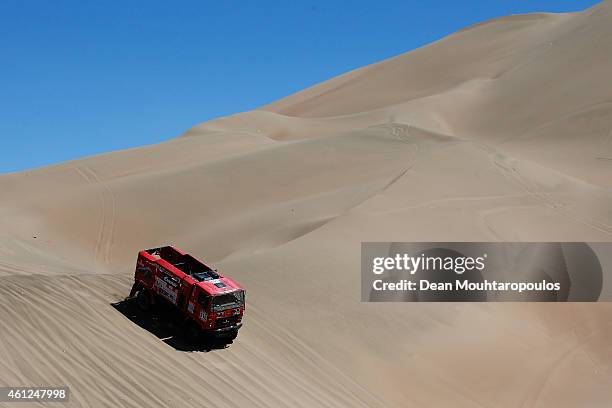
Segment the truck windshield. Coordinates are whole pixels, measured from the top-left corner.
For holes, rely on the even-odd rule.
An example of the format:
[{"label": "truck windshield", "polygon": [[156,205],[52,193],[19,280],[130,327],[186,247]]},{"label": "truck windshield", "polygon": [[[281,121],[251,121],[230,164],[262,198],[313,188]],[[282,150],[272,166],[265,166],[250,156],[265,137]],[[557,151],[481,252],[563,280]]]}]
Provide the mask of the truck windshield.
[{"label": "truck windshield", "polygon": [[241,307],[244,303],[244,291],[237,291],[230,293],[221,295],[213,297],[213,303],[212,305],[213,311],[220,311],[232,308]]}]

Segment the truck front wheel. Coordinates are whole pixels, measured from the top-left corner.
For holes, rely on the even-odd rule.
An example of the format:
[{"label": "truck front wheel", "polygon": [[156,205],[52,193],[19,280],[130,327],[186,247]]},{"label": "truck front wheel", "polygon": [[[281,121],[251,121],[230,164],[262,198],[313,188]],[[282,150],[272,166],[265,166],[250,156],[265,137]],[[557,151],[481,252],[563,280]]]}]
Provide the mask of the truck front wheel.
[{"label": "truck front wheel", "polygon": [[234,343],[233,342],[236,338],[238,334],[238,331],[239,330],[235,329],[223,336],[218,338],[219,342],[226,345],[230,344]]},{"label": "truck front wheel", "polygon": [[237,328],[236,330],[233,330],[228,338],[229,342],[230,343],[237,338],[238,332]]}]

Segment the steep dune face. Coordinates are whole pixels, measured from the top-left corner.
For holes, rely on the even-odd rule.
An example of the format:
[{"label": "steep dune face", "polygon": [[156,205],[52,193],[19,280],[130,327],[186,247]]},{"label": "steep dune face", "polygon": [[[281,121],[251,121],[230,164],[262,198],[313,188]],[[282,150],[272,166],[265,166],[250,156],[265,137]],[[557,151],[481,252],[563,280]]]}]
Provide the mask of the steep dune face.
[{"label": "steep dune face", "polygon": [[[612,400],[611,306],[606,304],[363,304],[359,302],[360,241],[530,241],[610,241],[612,237],[612,82],[612,3],[607,2],[579,14],[510,16],[474,26],[423,48],[346,74],[260,109],[204,123],[169,142],[0,177],[0,325],[0,385],[69,384],[73,391],[71,406],[479,406],[604,406]],[[137,250],[172,243],[215,265],[245,285],[248,292],[247,318],[237,342],[227,349],[201,353],[182,353],[126,318],[110,305],[128,295]]]},{"label": "steep dune face", "polygon": [[[607,177],[612,153],[610,126],[612,82],[608,80],[612,50],[612,6],[607,2],[582,13],[558,15],[542,14],[506,17],[470,28],[413,52],[357,70],[271,104],[263,109],[291,116],[325,118],[341,115],[367,114],[373,110],[388,109],[390,119],[478,140],[493,146],[503,145],[504,150],[531,160],[540,161],[559,171],[566,171],[606,187],[611,187],[612,179]],[[415,109],[428,112],[418,118],[413,115]]]},{"label": "steep dune face", "polygon": [[570,25],[576,17],[572,15],[535,14],[502,18],[466,29],[427,46],[385,61],[350,72],[269,105],[265,109],[291,116],[310,117],[323,117],[344,115],[370,111],[449,92],[468,81],[481,80],[493,80],[537,54],[541,47],[570,29]]}]

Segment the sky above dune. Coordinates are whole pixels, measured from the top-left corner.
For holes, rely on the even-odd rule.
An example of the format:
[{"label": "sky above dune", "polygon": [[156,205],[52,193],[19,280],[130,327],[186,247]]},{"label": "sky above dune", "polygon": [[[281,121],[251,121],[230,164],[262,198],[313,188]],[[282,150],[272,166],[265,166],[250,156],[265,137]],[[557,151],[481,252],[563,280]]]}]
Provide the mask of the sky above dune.
[{"label": "sky above dune", "polygon": [[541,11],[554,12],[579,11],[598,2],[583,0],[569,2],[537,0],[531,1],[442,1],[435,4],[417,1],[291,2],[186,1],[179,4],[155,1],[87,3],[76,1],[26,2],[17,0],[0,2],[0,90],[0,132],[3,150],[0,172],[13,172],[109,151],[159,142],[178,135],[197,123],[221,116],[252,109],[347,71],[417,48],[474,23],[503,15]]}]

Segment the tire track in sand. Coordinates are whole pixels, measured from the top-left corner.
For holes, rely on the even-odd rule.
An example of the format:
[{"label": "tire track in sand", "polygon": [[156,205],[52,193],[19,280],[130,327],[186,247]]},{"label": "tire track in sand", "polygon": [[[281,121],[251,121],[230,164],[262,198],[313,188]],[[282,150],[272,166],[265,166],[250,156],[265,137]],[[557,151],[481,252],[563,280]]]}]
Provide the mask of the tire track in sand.
[{"label": "tire track in sand", "polygon": [[198,408],[203,406],[225,408],[240,406],[261,408],[289,406],[293,408],[328,407],[383,407],[388,405],[309,345],[269,314],[269,309],[253,304],[248,325],[243,328],[238,340],[228,348],[202,352],[179,352],[161,339],[111,307],[109,303],[122,299],[129,289],[131,277],[114,274],[85,274],[58,276],[16,276],[0,278],[0,330],[7,334],[0,338],[0,383],[15,384],[64,384],[71,387],[71,397],[66,407],[153,407]]},{"label": "tire track in sand", "polygon": [[94,249],[94,257],[96,261],[110,264],[114,239],[116,224],[116,215],[117,211],[115,195],[107,183],[101,180],[95,171],[86,165],[79,167],[75,167],[76,172],[89,184],[94,185],[98,185],[102,188],[99,191],[101,206],[101,218],[99,230]]}]

